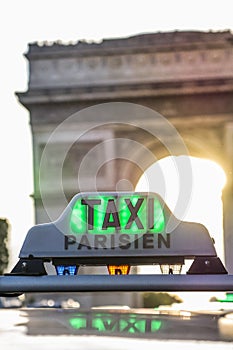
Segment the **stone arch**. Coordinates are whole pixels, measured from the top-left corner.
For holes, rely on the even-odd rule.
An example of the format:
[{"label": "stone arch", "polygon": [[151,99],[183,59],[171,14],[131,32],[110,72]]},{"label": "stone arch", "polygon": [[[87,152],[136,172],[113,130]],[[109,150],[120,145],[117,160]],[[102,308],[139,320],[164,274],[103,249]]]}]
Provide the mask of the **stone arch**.
[{"label": "stone arch", "polygon": [[[159,142],[154,140],[144,141],[143,146],[151,152],[155,157],[158,161],[169,156],[175,155],[176,156],[183,156],[187,155],[193,157],[210,160],[220,165],[225,173],[227,173],[227,160],[222,155],[222,150],[215,147],[215,145],[207,142],[203,139],[198,137],[195,133],[191,139],[189,135],[184,134],[182,137],[187,148],[187,153],[181,152],[178,147],[177,150],[174,144],[175,154],[170,154],[168,149],[163,145]],[[134,158],[134,162],[123,160],[121,165],[122,169],[121,174],[124,178],[131,182],[134,188],[143,171],[136,165],[141,163],[140,159],[149,156],[142,150],[141,155],[140,153]],[[149,159],[144,159],[144,163],[148,168],[153,162]]]}]

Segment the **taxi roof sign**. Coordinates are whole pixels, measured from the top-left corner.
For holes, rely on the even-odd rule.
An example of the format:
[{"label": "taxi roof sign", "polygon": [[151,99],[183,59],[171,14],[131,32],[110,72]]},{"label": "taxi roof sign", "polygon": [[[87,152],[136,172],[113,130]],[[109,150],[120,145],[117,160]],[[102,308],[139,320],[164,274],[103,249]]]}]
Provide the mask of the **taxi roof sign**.
[{"label": "taxi roof sign", "polygon": [[[37,225],[30,229],[25,239],[19,255],[20,259],[10,274],[31,275],[47,275],[44,262],[52,262],[58,274],[72,275],[77,274],[80,265],[97,265],[114,266],[152,264],[167,265],[183,265],[185,259],[195,259],[187,274],[211,273],[226,274],[227,272],[217,255],[211,238],[206,228],[200,224],[180,221],[173,215],[160,196],[155,193],[123,192],[102,192],[100,193],[79,193],[73,198],[60,217],[55,221],[50,223]],[[174,269],[169,268],[172,274]]]},{"label": "taxi roof sign", "polygon": [[30,229],[23,244],[19,257],[24,258],[32,257],[37,258],[68,258],[79,259],[81,263],[87,263],[92,260],[108,263],[107,259],[126,258],[139,262],[156,262],[157,257],[175,257],[216,256],[216,252],[211,238],[206,228],[202,224],[179,221],[170,211],[160,196],[154,193],[114,192],[103,192],[101,193],[78,193],[71,201],[60,217],[55,221],[50,223],[37,225]]},{"label": "taxi roof sign", "polygon": [[[37,225],[31,228],[26,237],[20,252],[18,262],[10,273],[0,277],[0,296],[12,296],[19,295],[25,292],[52,292],[109,291],[188,291],[233,290],[233,275],[228,275],[226,270],[221,261],[217,256],[212,240],[206,228],[201,224],[180,221],[173,215],[160,196],[155,193],[113,192],[79,193],[71,201],[60,217],[54,222]],[[186,275],[147,275],[127,274],[131,265],[152,264],[183,264],[185,258],[194,260]],[[75,276],[80,265],[105,265],[111,269],[111,275],[83,275]],[[50,262],[54,265],[58,276],[46,276],[45,262]],[[203,275],[209,274],[208,279]],[[126,267],[123,274],[121,270]]]}]

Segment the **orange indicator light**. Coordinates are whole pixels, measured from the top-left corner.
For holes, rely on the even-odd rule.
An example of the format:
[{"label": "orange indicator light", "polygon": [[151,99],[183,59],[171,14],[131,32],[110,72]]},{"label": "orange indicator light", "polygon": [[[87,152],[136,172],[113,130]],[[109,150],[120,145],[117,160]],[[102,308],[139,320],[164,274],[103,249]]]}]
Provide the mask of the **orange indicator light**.
[{"label": "orange indicator light", "polygon": [[130,267],[129,265],[108,265],[108,271],[110,275],[127,275],[129,273]]}]

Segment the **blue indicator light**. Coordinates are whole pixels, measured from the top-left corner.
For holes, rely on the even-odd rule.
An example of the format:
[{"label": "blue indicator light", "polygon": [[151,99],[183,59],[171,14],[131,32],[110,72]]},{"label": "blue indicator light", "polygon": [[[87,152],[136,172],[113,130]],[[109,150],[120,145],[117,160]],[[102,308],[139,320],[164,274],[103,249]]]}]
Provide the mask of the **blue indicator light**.
[{"label": "blue indicator light", "polygon": [[66,275],[76,275],[78,270],[78,267],[75,265],[60,265],[56,266],[56,269],[57,275],[61,276]]}]

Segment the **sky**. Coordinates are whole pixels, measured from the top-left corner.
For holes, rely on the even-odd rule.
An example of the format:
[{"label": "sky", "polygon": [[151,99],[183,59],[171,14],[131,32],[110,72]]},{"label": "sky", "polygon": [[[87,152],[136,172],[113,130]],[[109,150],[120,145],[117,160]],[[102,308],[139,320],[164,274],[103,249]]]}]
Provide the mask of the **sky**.
[{"label": "sky", "polygon": [[203,0],[190,1],[184,0],[177,1],[171,0],[145,0],[141,1],[121,0],[116,1],[106,0],[92,1],[68,0],[64,1],[56,0],[33,0],[10,0],[0,2],[0,37],[1,41],[0,72],[1,79],[0,86],[0,126],[0,157],[1,161],[0,182],[0,217],[8,219],[11,227],[10,233],[11,265],[16,262],[18,252],[29,228],[34,224],[33,209],[33,202],[30,196],[33,192],[32,157],[32,142],[28,111],[18,103],[15,92],[22,92],[27,90],[28,77],[28,65],[24,54],[28,51],[28,43],[47,41],[75,42],[79,40],[98,41],[109,38],[124,37],[143,33],[172,31],[179,30],[195,30],[208,31],[233,30],[232,7],[232,0],[223,0],[219,1]]}]

